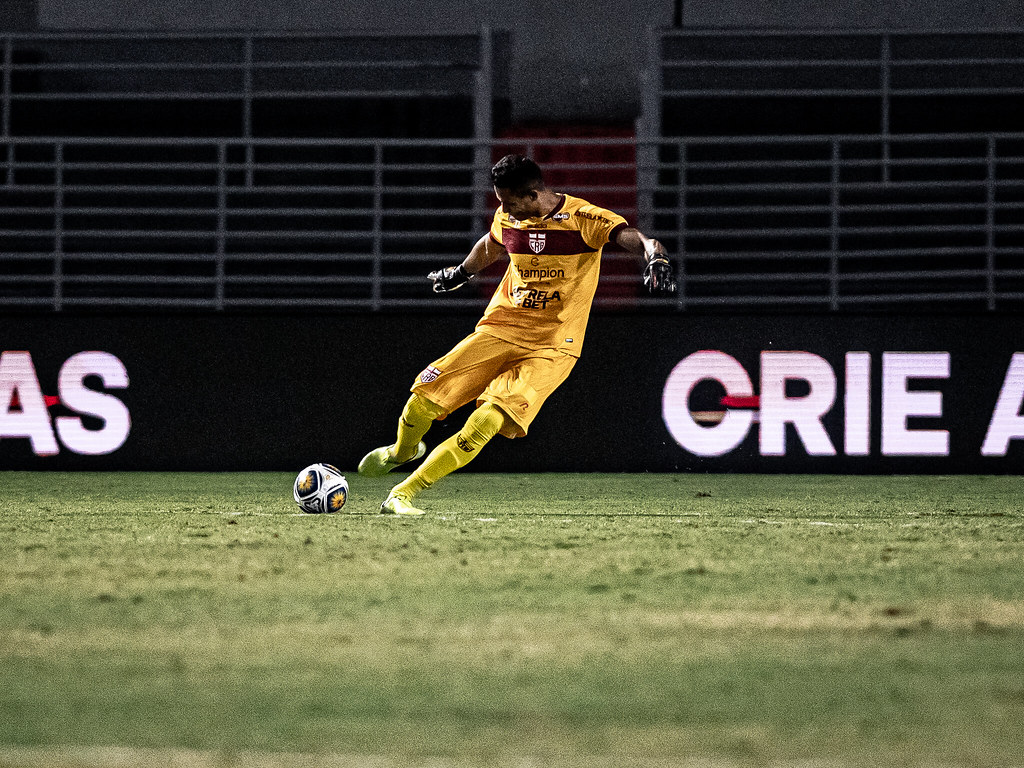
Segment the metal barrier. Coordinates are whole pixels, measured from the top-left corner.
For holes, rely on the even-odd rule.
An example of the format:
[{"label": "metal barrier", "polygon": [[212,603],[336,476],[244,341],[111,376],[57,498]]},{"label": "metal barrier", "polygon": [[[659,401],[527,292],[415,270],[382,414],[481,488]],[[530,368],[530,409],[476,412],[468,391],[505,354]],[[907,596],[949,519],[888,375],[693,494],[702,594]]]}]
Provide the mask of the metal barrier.
[{"label": "metal barrier", "polygon": [[[799,30],[652,30],[643,109],[646,135],[733,135],[853,133],[926,133],[1022,129],[1019,119],[1013,129],[1004,122],[1015,118],[1015,105],[1024,94],[1024,31],[1017,29],[960,31]],[[1001,128],[983,123],[1003,121]]]},{"label": "metal barrier", "polygon": [[[494,204],[486,169],[507,147],[544,157],[554,178],[573,179],[569,191],[619,210],[667,243],[683,278],[677,298],[652,300],[639,294],[636,265],[624,254],[609,252],[597,304],[604,307],[653,307],[664,311],[798,308],[828,311],[897,308],[1016,311],[1024,307],[1024,121],[1008,131],[978,125],[1014,121],[1024,88],[1024,32],[1001,30],[975,33],[655,31],[638,138],[494,140],[491,107],[503,91],[502,36],[484,30],[474,35],[375,38],[367,35],[134,33],[7,34],[0,40],[0,309],[167,307],[210,309],[297,307],[367,310],[482,306],[498,277],[490,274],[453,296],[437,298],[424,291],[424,272],[461,258],[487,225]],[[793,120],[792,110],[813,110],[814,120]]]},{"label": "metal barrier", "polygon": [[660,142],[652,209],[653,228],[684,257],[680,306],[802,306],[833,310],[922,307],[932,309],[1019,310],[1024,290],[1024,134],[896,135],[892,136],[822,136],[682,139]]},{"label": "metal barrier", "polygon": [[[494,201],[478,159],[503,152],[506,146],[469,140],[184,139],[9,138],[0,157],[0,307],[52,310],[87,307],[273,308],[278,307],[380,309],[480,306],[499,277],[497,273],[440,302],[425,290],[424,272],[460,259],[488,224]],[[626,254],[609,253],[599,307],[650,306],[667,310],[791,307],[833,310],[896,307],[1019,310],[1024,293],[1024,134],[891,135],[665,139],[647,147],[623,138],[595,142],[655,158],[637,169],[638,220],[671,249],[683,280],[677,298],[656,300],[639,296],[637,270]],[[602,186],[603,178],[620,178],[627,164],[608,162],[575,167],[595,181],[590,188],[569,190],[598,202],[623,188]],[[570,139],[536,139],[517,149],[579,145]]]},{"label": "metal barrier", "polygon": [[0,136],[52,135],[73,136],[307,136],[390,135],[388,121],[399,116],[402,135],[415,128],[420,136],[490,137],[492,99],[501,96],[505,73],[500,67],[505,36],[483,29],[474,34],[374,35],[367,33],[206,33],[118,32],[10,33],[0,37]]}]

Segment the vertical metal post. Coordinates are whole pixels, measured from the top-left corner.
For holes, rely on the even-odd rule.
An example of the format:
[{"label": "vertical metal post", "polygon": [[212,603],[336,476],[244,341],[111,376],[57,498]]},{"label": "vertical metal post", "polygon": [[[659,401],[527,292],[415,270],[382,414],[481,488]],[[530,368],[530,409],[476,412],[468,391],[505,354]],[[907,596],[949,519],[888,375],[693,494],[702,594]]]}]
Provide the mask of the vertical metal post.
[{"label": "vertical metal post", "polygon": [[688,179],[688,150],[689,146],[685,140],[680,139],[678,146],[678,161],[677,220],[677,293],[676,297],[677,309],[681,311],[686,308],[686,257],[687,213],[688,197],[687,193]]},{"label": "vertical metal post", "polygon": [[987,146],[986,205],[986,278],[987,308],[991,311],[996,310],[996,268],[995,245],[996,207],[996,140],[994,136],[989,136]]},{"label": "vertical metal post", "polygon": [[685,21],[685,17],[684,0],[675,0],[674,4],[673,27],[679,29],[683,28]]},{"label": "vertical metal post", "polygon": [[253,40],[251,35],[246,35],[244,42],[243,95],[243,136],[246,141],[245,150],[245,184],[247,188],[252,188],[254,184],[254,150],[252,142],[253,133],[252,116],[253,68]]},{"label": "vertical metal post", "polygon": [[53,307],[55,312],[60,312],[63,307],[63,275],[64,237],[64,148],[63,144],[57,143],[54,149],[54,185],[55,189],[54,212],[54,252],[53,275]]},{"label": "vertical metal post", "polygon": [[832,137],[831,142],[830,216],[830,251],[829,284],[830,308],[833,312],[839,310],[839,258],[840,236],[840,146],[838,137]]},{"label": "vertical metal post", "polygon": [[371,307],[373,311],[380,311],[382,303],[383,255],[383,215],[384,211],[383,146],[378,139],[374,146],[373,218],[372,240],[373,246],[371,269]]},{"label": "vertical metal post", "polygon": [[5,36],[4,41],[2,82],[0,88],[0,138],[8,140],[5,146],[6,174],[6,186],[13,187],[14,183],[14,162],[15,148],[13,143],[9,141],[11,134],[12,87],[13,41],[12,36]]},{"label": "vertical metal post", "polygon": [[217,218],[215,262],[215,293],[214,302],[216,311],[223,311],[225,302],[225,288],[226,270],[225,266],[226,252],[227,220],[227,143],[223,141],[217,144],[218,165],[217,170]]},{"label": "vertical metal post", "polygon": [[473,202],[473,207],[478,215],[478,228],[485,230],[490,226],[490,218],[487,213],[491,196],[489,169],[492,165],[493,121],[493,103],[494,53],[492,32],[489,26],[485,25],[479,31],[479,67],[475,74],[474,111]]},{"label": "vertical metal post", "polygon": [[658,138],[661,133],[662,72],[660,50],[661,32],[648,26],[648,47],[645,66],[641,74],[641,114],[636,122],[637,147],[636,151],[637,169],[637,226],[644,232],[653,232],[653,219],[654,197],[657,186]]},{"label": "vertical metal post", "polygon": [[7,139],[11,134],[12,85],[13,51],[13,40],[12,36],[6,36],[3,41],[4,45],[2,87],[0,110],[2,114],[2,120],[0,120],[0,136]]},{"label": "vertical metal post", "polygon": [[882,160],[882,182],[887,185],[890,181],[890,171],[891,149],[889,140],[890,130],[890,101],[891,79],[891,46],[890,37],[888,33],[882,35],[881,46],[881,110]]}]

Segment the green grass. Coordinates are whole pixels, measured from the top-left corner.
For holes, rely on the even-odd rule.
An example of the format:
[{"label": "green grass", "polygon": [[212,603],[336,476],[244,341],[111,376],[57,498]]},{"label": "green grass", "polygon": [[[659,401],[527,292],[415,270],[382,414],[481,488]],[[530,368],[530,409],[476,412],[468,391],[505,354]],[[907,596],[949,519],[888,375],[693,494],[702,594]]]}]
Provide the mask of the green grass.
[{"label": "green grass", "polygon": [[428,517],[398,520],[373,514],[392,480],[354,479],[348,515],[300,516],[290,498],[291,476],[278,474],[110,474],[0,473],[0,765],[98,765],[118,762],[90,747],[131,747],[134,763],[168,764],[176,754],[217,765],[274,764],[274,755],[380,756],[405,766],[435,756],[452,764],[635,765],[688,756],[735,765],[787,765],[818,758],[832,765],[1024,765],[1024,483],[1019,477],[905,477],[461,474],[420,498]]}]

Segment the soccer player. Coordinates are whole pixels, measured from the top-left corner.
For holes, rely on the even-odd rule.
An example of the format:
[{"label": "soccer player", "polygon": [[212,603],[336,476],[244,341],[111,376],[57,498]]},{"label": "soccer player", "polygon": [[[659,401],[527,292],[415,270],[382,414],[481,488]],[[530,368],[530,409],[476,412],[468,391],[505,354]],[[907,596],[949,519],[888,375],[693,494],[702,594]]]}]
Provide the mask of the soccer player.
[{"label": "soccer player", "polygon": [[477,406],[459,432],[437,446],[417,469],[392,489],[380,508],[383,514],[424,515],[412,502],[420,492],[471,461],[494,436],[524,437],[543,403],[568,376],[580,354],[598,278],[602,248],[611,241],[642,259],[644,284],[654,293],[674,293],[675,283],[664,246],[627,224],[623,216],[546,187],[539,165],[524,156],[508,155],[492,166],[491,179],[499,205],[488,233],[479,239],[461,264],[429,273],[436,293],[456,290],[493,263],[506,258],[510,264],[474,332],[418,374],[400,418],[395,443],[372,450],[359,462],[359,474],[378,477],[427,454],[423,438],[434,421],[474,400]]}]

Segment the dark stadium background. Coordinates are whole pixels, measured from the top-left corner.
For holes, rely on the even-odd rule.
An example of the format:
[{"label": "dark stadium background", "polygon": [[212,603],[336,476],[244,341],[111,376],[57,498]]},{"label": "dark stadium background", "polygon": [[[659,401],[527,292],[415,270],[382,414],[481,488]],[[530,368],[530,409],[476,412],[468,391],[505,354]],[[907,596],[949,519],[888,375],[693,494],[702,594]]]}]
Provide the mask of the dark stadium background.
[{"label": "dark stadium background", "polygon": [[[1012,355],[1020,349],[1024,273],[1024,118],[1016,107],[1024,93],[1024,9],[1016,2],[955,2],[782,4],[664,2],[494,5],[472,2],[133,3],[127,15],[115,3],[2,0],[0,4],[0,350],[30,350],[43,395],[54,395],[62,362],[80,350],[106,350],[124,361],[131,383],[119,396],[132,412],[132,434],[112,455],[35,457],[25,437],[0,438],[0,467],[15,469],[291,470],[318,459],[351,468],[366,449],[389,440],[411,377],[470,330],[494,279],[449,300],[435,300],[421,275],[462,258],[491,203],[478,179],[495,155],[524,147],[550,169],[554,184],[621,210],[669,245],[686,290],[678,301],[653,301],[639,292],[634,268],[612,253],[580,365],[552,399],[527,440],[493,443],[473,471],[1017,472],[1023,451],[1017,439],[1004,457],[983,457],[979,451]],[[792,433],[785,457],[760,456],[754,428],[737,450],[718,458],[695,456],[674,443],[662,419],[662,388],[675,363],[702,348],[736,355],[754,378],[761,350],[804,349],[826,358],[840,377],[837,406],[824,420],[839,455],[810,458]],[[912,428],[950,430],[950,456],[884,457],[878,449],[878,360],[885,351],[948,351],[950,378],[920,386],[942,392],[943,417],[915,420]],[[873,355],[871,455],[842,456],[842,359],[851,350]],[[462,417],[458,413],[431,435],[443,438]],[[57,404],[52,417],[75,415]]]}]

